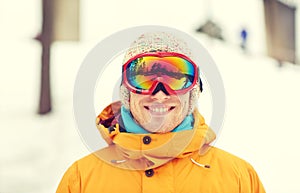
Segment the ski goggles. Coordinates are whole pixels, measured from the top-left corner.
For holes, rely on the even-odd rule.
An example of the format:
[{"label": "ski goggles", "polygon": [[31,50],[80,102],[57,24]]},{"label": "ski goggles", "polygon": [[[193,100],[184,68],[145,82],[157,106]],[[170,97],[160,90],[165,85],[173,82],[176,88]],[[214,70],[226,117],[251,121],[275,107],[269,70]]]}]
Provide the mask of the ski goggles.
[{"label": "ski goggles", "polygon": [[155,89],[159,83],[162,83],[169,94],[183,94],[189,91],[197,84],[199,75],[198,74],[198,69],[196,64],[186,56],[178,53],[166,52],[156,52],[154,53],[146,53],[140,54],[132,58],[126,62],[123,66],[122,80],[124,85],[132,92],[140,94],[152,94]]}]

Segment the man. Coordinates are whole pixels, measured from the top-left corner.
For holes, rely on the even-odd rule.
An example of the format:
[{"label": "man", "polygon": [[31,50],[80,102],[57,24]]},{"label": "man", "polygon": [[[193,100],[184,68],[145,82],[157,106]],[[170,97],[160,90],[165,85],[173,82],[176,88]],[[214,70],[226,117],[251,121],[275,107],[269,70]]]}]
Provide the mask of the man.
[{"label": "man", "polygon": [[191,60],[191,53],[186,43],[168,33],[158,32],[141,35],[126,52],[122,68],[122,83],[120,89],[121,102],[115,102],[105,108],[95,121],[101,134],[108,144],[108,147],[104,148],[77,161],[68,169],[60,183],[56,193],[60,193],[129,192],[170,192],[175,192],[232,193],[265,193],[264,189],[255,171],[250,164],[239,158],[215,147],[209,145],[215,138],[215,134],[205,123],[196,106],[198,97],[202,91],[202,84],[199,73],[200,68]]}]

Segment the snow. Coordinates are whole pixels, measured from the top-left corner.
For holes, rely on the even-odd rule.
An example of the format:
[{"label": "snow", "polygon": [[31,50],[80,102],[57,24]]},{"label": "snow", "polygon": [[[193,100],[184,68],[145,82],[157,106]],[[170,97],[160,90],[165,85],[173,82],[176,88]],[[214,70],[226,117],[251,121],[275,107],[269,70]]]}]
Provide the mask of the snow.
[{"label": "snow", "polygon": [[[90,0],[81,3],[82,7],[81,21],[82,42],[55,42],[52,47],[51,68],[51,75],[53,110],[50,114],[44,116],[36,115],[39,97],[40,63],[40,44],[32,39],[39,31],[40,25],[40,1],[32,0],[24,1],[8,0],[0,0],[0,16],[1,32],[0,43],[0,132],[0,192],[16,193],[23,192],[38,193],[54,192],[65,170],[76,160],[90,153],[80,138],[73,115],[72,99],[74,82],[78,68],[86,55],[100,40],[114,32],[132,26],[148,24],[167,25],[189,33],[199,40],[207,48],[214,59],[222,76],[225,87],[227,100],[225,120],[221,133],[215,145],[240,157],[252,164],[258,173],[267,191],[274,193],[291,192],[300,192],[297,179],[300,172],[300,155],[297,150],[300,145],[298,138],[300,131],[299,115],[300,111],[300,92],[299,88],[300,78],[300,66],[286,63],[281,68],[274,59],[265,56],[264,34],[262,1],[255,0],[237,1],[211,1],[210,14],[202,7],[207,4],[201,1],[188,0],[183,3],[172,1],[152,1],[152,7],[149,3],[134,0],[117,2],[113,0],[103,5],[100,1]],[[211,15],[223,28],[227,42],[222,42],[208,39],[205,35],[197,34],[193,31],[206,20],[206,15]],[[250,35],[249,44],[249,52],[245,54],[238,47],[238,31],[241,26],[247,26]],[[102,101],[106,104],[111,101]],[[100,111],[95,107],[96,112]]]}]

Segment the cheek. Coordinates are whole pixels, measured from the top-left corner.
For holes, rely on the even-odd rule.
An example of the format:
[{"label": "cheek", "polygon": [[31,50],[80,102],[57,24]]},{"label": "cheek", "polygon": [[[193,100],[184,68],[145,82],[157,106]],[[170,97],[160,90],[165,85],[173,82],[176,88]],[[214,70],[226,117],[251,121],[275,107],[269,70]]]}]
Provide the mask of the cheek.
[{"label": "cheek", "polygon": [[139,108],[141,105],[141,99],[142,101],[141,97],[136,97],[136,95],[131,95],[130,98],[130,109],[135,109],[135,110]]},{"label": "cheek", "polygon": [[176,112],[178,120],[181,121],[186,117],[188,110],[188,102],[184,101],[181,103],[180,104],[180,108],[178,108],[177,112]]},{"label": "cheek", "polygon": [[139,113],[136,111],[139,111],[139,107],[138,109],[139,106],[137,101],[135,100],[131,100],[130,103],[130,110],[134,116]]},{"label": "cheek", "polygon": [[186,96],[183,96],[179,98],[180,102],[180,103],[182,114],[186,114],[188,112],[189,104],[189,95],[184,95]]},{"label": "cheek", "polygon": [[142,103],[142,98],[140,97],[135,97],[133,94],[130,99],[130,110],[133,116],[133,118],[139,122],[144,119],[144,111]]}]

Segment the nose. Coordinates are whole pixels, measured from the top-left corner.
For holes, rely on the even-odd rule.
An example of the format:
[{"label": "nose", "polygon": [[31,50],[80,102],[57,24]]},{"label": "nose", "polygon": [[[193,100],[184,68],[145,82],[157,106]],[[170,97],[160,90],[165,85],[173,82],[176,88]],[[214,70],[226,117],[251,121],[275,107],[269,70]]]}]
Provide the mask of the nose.
[{"label": "nose", "polygon": [[157,92],[162,91],[167,95],[169,94],[165,87],[163,83],[159,82],[158,84],[152,93],[152,95],[155,95]]},{"label": "nose", "polygon": [[153,95],[151,95],[151,99],[156,100],[160,102],[162,102],[169,99],[170,97],[170,95],[166,95],[163,91],[160,90],[160,91]]}]

